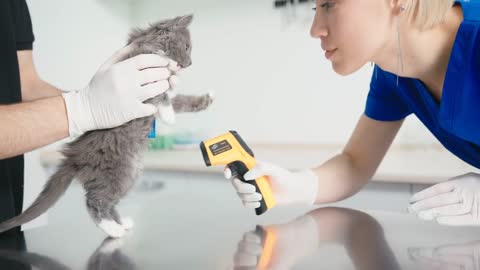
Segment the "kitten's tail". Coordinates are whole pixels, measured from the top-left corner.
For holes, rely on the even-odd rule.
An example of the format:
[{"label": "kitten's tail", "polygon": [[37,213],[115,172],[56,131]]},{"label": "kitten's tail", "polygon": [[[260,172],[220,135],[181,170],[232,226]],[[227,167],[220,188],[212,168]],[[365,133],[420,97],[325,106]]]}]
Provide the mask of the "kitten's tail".
[{"label": "kitten's tail", "polygon": [[0,233],[28,222],[36,218],[45,212],[58,201],[59,198],[64,194],[76,175],[78,171],[70,166],[62,162],[58,169],[50,178],[45,185],[43,190],[29,208],[19,215],[1,223],[0,224]]}]

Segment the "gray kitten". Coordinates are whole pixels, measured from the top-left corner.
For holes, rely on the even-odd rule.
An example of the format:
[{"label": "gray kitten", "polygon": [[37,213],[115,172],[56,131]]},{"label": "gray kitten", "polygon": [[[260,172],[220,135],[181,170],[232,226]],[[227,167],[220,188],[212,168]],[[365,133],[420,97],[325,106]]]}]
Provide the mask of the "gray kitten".
[{"label": "gray kitten", "polygon": [[[67,144],[62,151],[64,158],[59,166],[58,171],[51,176],[41,193],[27,210],[20,215],[0,224],[0,233],[35,219],[50,208],[64,193],[75,177],[82,184],[86,192],[86,205],[89,213],[96,225],[112,237],[121,237],[133,226],[133,222],[127,218],[121,218],[115,207],[120,199],[124,197],[134,184],[140,172],[142,154],[149,144],[148,137],[155,116],[150,116],[133,120],[121,126],[114,128],[87,132],[74,141]],[[129,57],[145,53],[155,53],[164,55],[178,62],[180,66],[184,68],[191,65],[191,47],[190,34],[188,29],[193,17],[190,15],[162,21],[152,25],[145,30],[134,30],[130,36],[128,43],[135,46],[134,52]],[[178,95],[170,100],[168,94],[164,93],[145,102],[162,107],[171,107],[176,113],[187,112],[195,112],[206,109],[211,103],[213,98],[209,95],[195,96]]]}]

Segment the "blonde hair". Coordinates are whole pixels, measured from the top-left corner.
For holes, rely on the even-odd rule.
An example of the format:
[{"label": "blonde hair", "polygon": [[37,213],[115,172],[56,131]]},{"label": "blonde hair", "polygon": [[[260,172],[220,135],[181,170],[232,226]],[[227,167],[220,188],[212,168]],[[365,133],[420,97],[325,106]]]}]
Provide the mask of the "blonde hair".
[{"label": "blonde hair", "polygon": [[448,11],[450,10],[454,3],[454,0],[407,0],[408,4],[406,7],[406,11],[411,20],[413,20],[413,24],[420,29],[426,29],[431,28],[435,26],[443,21]]}]

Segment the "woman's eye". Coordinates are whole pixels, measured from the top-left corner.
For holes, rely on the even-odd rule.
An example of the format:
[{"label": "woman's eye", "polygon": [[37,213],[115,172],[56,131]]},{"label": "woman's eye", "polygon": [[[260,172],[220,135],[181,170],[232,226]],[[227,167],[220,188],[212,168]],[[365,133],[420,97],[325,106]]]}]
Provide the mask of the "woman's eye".
[{"label": "woman's eye", "polygon": [[[333,7],[334,5],[334,3],[329,1],[327,1],[320,5],[321,8],[327,10]],[[312,9],[315,11],[318,9],[315,7]]]}]

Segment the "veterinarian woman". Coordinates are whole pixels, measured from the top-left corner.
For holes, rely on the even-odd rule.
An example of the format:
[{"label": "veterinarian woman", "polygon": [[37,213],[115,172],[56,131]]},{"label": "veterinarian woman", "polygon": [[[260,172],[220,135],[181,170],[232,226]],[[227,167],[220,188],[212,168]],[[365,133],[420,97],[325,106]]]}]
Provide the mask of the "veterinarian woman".
[{"label": "veterinarian woman", "polygon": [[[375,63],[365,110],[342,153],[332,158],[319,167],[293,172],[272,164],[261,162],[245,175],[245,179],[253,179],[264,175],[268,176],[278,205],[301,203],[309,205],[335,202],[346,198],[356,193],[371,179],[406,117],[414,113],[418,118],[450,152],[471,165],[480,169],[480,0],[330,0],[317,0],[315,17],[311,30],[311,36],[317,39],[336,73],[343,75],[351,74],[369,62]],[[480,174],[467,173],[433,186],[414,195],[409,209],[423,219],[434,220],[441,224],[458,225],[480,225]],[[260,194],[254,192],[254,186],[239,181],[235,177],[231,180],[246,207],[255,208],[259,206]],[[225,169],[226,178],[231,178],[231,172]]]},{"label": "veterinarian woman", "polygon": [[[178,67],[173,61],[156,55],[142,55],[123,61],[129,51],[129,47],[125,47],[112,56],[97,72],[85,88],[79,91],[64,92],[41,80],[37,74],[32,59],[32,46],[34,39],[30,17],[25,0],[1,0],[0,5],[0,97],[0,222],[8,219],[21,213],[23,193],[23,153],[60,140],[70,136],[77,136],[89,130],[119,126],[133,119],[154,114],[156,107],[141,102],[166,91],[177,78],[170,73]],[[75,65],[70,65],[70,71],[75,73]],[[71,52],[82,48],[74,48]]]}]

